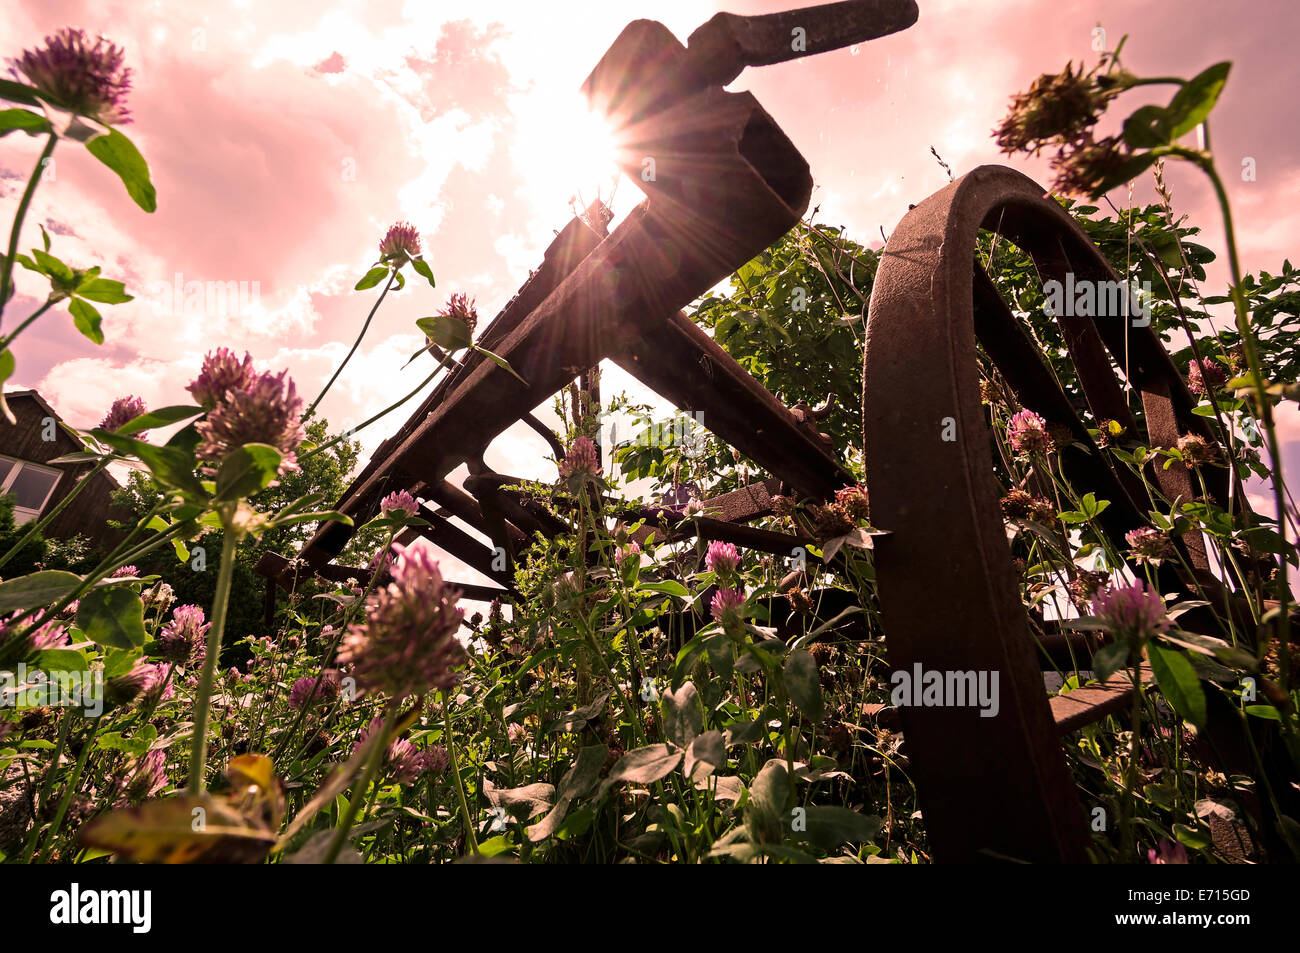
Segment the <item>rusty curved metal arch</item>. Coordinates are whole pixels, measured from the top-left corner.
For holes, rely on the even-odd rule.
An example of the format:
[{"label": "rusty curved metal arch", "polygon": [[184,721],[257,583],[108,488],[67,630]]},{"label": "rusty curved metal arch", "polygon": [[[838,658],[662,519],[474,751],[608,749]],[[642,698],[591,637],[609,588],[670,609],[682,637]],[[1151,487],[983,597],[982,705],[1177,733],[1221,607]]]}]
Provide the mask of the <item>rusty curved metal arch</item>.
[{"label": "rusty curved metal arch", "polygon": [[[956,181],[910,210],[888,241],[871,294],[864,358],[864,450],[874,523],[892,534],[876,539],[877,572],[891,664],[896,671],[998,673],[999,705],[997,716],[982,718],[977,708],[904,707],[903,715],[912,767],[936,858],[959,861],[995,857],[1042,861],[1084,860],[1087,841],[1084,814],[1061,750],[1011,566],[990,452],[990,432],[979,397],[975,302],[981,292],[973,265],[978,231],[986,228],[1007,237],[1031,255],[1043,278],[1119,281],[1097,248],[1041,186],[1012,169],[985,165]],[[1105,352],[1128,366],[1130,382],[1141,392],[1150,437],[1155,444],[1171,446],[1181,431],[1210,435],[1175,367],[1150,327],[1125,330],[1118,314],[1089,319],[1061,319],[1082,388],[1098,417],[1129,412]],[[1187,475],[1173,468],[1161,480],[1171,497],[1191,489]],[[955,440],[941,439],[948,417],[957,423]],[[1078,432],[1078,419],[1062,422]]]}]

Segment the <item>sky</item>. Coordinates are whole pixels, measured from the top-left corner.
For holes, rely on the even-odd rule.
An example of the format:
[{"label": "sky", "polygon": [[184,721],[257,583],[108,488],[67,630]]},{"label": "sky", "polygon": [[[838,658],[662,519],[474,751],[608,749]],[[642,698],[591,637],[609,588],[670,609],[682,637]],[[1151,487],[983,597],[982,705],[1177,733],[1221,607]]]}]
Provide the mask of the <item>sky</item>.
[{"label": "sky", "polygon": [[[0,57],[13,57],[62,25],[105,33],[122,46],[135,73],[128,133],[150,163],[159,201],[155,215],[138,210],[112,175],[76,145],[62,144],[28,216],[20,248],[37,246],[44,223],[64,260],[125,281],[135,301],[102,309],[106,342],[98,347],[76,334],[66,310],[48,314],[20,339],[14,387],[36,387],[73,426],[93,427],[118,395],[137,394],[151,407],[180,403],[205,351],[220,346],[249,351],[264,369],[288,368],[305,398],[313,398],[348,349],[378,292],[353,292],[388,225],[403,219],[418,226],[439,287],[413,282],[381,307],[367,338],[321,407],[334,428],[353,426],[411,389],[427,372],[420,363],[398,370],[421,342],[413,321],[436,311],[455,290],[475,296],[484,322],[508,301],[572,214],[571,199],[608,195],[613,179],[592,156],[578,86],[628,20],[658,18],[682,40],[721,7],[699,0],[522,3],[517,0],[317,0],[313,2],[1,0]],[[1240,8],[1220,1],[919,0],[920,20],[905,32],[807,60],[746,71],[730,88],[751,90],[811,164],[819,222],[845,226],[848,237],[877,246],[909,208],[948,182],[930,147],[958,174],[999,161],[1047,183],[1046,162],[999,157],[991,135],[1012,95],[1071,60],[1089,63],[1128,34],[1124,64],[1135,73],[1190,75],[1219,60],[1233,60],[1233,71],[1214,118],[1214,146],[1234,207],[1244,268],[1276,270],[1296,249],[1300,162],[1294,93],[1300,82],[1294,39],[1299,17],[1291,0],[1262,0]],[[1222,231],[1208,185],[1187,169],[1170,173],[1175,210],[1205,229],[1199,241],[1222,252]],[[518,428],[497,442],[488,464],[523,477],[554,478],[541,440]],[[8,223],[41,143],[15,133],[0,144],[0,209]],[[222,307],[186,307],[171,290],[192,282],[237,283],[244,295]],[[1289,404],[1280,412],[1291,472],[1300,466],[1300,419]],[[10,315],[23,316],[37,307],[40,284],[21,270]],[[361,435],[365,455],[406,417],[400,411]],[[736,0],[724,9],[741,14],[771,13],[791,5],[769,0]],[[620,217],[641,197],[626,179],[613,200]],[[1216,261],[1207,293],[1221,293],[1226,276]],[[621,390],[627,379],[615,370],[606,379],[606,393]],[[1151,200],[1150,185],[1140,184],[1133,201]],[[1237,173],[1252,158],[1254,181]]]}]

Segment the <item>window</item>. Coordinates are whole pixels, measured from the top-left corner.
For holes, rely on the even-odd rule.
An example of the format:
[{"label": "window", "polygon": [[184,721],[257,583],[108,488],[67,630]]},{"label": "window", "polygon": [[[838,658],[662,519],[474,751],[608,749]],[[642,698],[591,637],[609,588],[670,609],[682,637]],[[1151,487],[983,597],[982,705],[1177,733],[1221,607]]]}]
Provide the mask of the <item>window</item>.
[{"label": "window", "polygon": [[38,517],[45,506],[62,475],[60,471],[25,461],[0,456],[0,493],[13,495],[14,501],[14,513],[15,523],[20,525]]}]

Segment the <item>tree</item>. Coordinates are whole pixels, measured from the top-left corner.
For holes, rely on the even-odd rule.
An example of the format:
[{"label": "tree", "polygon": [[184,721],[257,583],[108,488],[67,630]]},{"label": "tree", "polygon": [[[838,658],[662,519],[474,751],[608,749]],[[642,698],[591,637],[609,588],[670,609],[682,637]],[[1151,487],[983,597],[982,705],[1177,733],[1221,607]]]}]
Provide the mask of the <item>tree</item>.
[{"label": "tree", "polygon": [[[232,644],[247,635],[269,635],[263,617],[262,595],[266,580],[254,568],[264,552],[271,551],[292,555],[315,531],[314,523],[301,523],[268,531],[258,540],[248,540],[239,547],[234,568],[233,591],[238,595],[230,601],[225,644]],[[256,500],[264,510],[273,511],[309,492],[324,493],[324,505],[332,505],[342,493],[359,457],[360,441],[343,439],[321,453],[299,453],[300,470],[284,474],[275,485],[263,491]],[[136,566],[143,573],[158,573],[173,588],[178,604],[192,603],[210,609],[215,592],[218,558],[222,543],[222,533],[213,531],[188,544],[191,556],[187,564],[181,564],[171,548],[160,549]],[[138,517],[145,515],[161,495],[150,476],[133,470],[125,488],[114,493],[113,502],[130,510]],[[328,441],[328,422],[318,418],[306,423],[306,441],[317,446]]]},{"label": "tree", "polygon": [[[10,578],[20,576],[35,571],[46,555],[48,544],[41,534],[37,533],[25,544],[5,566],[5,577]],[[25,535],[29,527],[16,525],[14,515],[14,499],[12,495],[0,495],[0,553],[6,552]]]}]

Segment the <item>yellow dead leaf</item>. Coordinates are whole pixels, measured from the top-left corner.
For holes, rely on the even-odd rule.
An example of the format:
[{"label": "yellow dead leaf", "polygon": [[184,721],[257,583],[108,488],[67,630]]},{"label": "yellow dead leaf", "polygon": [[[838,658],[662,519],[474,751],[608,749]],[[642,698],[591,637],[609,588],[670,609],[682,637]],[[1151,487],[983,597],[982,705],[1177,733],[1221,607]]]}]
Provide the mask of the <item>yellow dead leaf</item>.
[{"label": "yellow dead leaf", "polygon": [[82,828],[77,839],[83,846],[110,850],[125,860],[143,863],[182,864],[209,863],[261,863],[274,845],[284,809],[283,792],[270,759],[261,755],[242,755],[232,760],[226,771],[232,790],[221,794],[179,794],[120,809],[93,820]]}]

